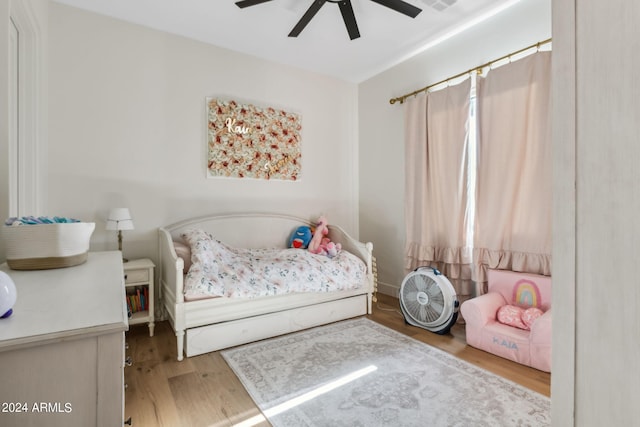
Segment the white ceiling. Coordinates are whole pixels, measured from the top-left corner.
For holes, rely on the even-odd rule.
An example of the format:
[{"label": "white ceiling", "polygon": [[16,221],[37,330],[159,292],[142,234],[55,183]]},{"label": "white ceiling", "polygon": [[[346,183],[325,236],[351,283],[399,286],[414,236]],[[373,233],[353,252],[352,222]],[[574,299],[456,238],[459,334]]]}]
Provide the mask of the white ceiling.
[{"label": "white ceiling", "polygon": [[276,62],[290,65],[354,82],[361,82],[423,51],[430,45],[444,37],[515,3],[520,0],[404,0],[422,9],[421,13],[414,19],[369,0],[351,0],[361,36],[353,41],[349,39],[338,5],[327,2],[296,39],[287,36],[314,0],[275,0],[242,9],[235,5],[235,0],[53,0],[60,3],[84,9],[163,31],[176,34]]}]

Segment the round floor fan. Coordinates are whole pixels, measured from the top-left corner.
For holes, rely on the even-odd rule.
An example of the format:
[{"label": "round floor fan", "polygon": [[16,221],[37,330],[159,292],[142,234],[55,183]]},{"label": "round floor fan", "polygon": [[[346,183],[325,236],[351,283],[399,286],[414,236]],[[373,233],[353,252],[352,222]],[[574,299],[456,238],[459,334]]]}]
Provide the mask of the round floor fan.
[{"label": "round floor fan", "polygon": [[400,307],[406,322],[412,325],[420,327],[441,335],[449,333],[451,326],[456,322],[458,315],[459,302],[456,295],[455,290],[449,280],[438,270],[432,267],[419,267],[405,277],[401,285],[399,296]]}]

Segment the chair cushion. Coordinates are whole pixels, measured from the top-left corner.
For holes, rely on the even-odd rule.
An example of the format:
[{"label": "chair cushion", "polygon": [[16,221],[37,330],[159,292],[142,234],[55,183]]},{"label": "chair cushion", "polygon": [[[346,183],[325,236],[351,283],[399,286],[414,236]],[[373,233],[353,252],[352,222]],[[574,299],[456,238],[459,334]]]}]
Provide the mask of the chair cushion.
[{"label": "chair cushion", "polygon": [[498,309],[496,318],[500,323],[525,330],[530,330],[531,326],[535,321],[538,318],[545,313],[543,311],[536,307],[525,308],[513,305],[504,305]]},{"label": "chair cushion", "polygon": [[523,311],[522,315],[522,319],[523,323],[527,326],[527,329],[531,329],[531,327],[536,320],[544,314],[542,310],[536,307],[531,307]]},{"label": "chair cushion", "polygon": [[525,330],[529,330],[529,328],[523,321],[522,317],[524,309],[520,307],[512,305],[504,305],[498,309],[497,314],[497,320],[501,323],[510,326]]},{"label": "chair cushion", "polygon": [[479,335],[481,341],[476,343],[477,345],[471,344],[483,350],[531,367],[530,348],[530,332],[522,329],[516,328],[493,321],[482,328]]}]

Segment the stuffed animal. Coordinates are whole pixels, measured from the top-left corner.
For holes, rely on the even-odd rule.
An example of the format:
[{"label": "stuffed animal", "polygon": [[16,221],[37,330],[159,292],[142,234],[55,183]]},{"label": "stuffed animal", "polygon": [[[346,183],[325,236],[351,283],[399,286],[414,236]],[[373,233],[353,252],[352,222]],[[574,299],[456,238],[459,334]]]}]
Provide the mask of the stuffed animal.
[{"label": "stuffed animal", "polygon": [[341,244],[332,242],[329,238],[325,237],[322,240],[318,253],[325,255],[330,258],[334,257],[340,252],[341,248]]},{"label": "stuffed animal", "polygon": [[289,240],[288,247],[293,248],[302,249],[306,249],[312,239],[312,232],[310,226],[300,226],[293,232]]},{"label": "stuffed animal", "polygon": [[326,237],[329,231],[326,217],[322,216],[318,220],[311,241],[308,246],[308,250],[313,253],[325,255],[333,259],[341,249],[341,245],[333,242],[327,237]]},{"label": "stuffed animal", "polygon": [[308,250],[313,253],[319,253],[322,240],[329,232],[327,225],[327,221],[325,217],[321,216],[318,220],[311,240],[308,245]]}]

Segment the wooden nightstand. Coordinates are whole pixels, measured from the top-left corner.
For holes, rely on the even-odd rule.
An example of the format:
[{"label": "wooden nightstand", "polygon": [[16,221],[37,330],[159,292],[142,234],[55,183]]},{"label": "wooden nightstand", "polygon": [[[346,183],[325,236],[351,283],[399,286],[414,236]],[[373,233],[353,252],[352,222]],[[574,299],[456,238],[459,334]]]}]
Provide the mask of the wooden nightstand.
[{"label": "wooden nightstand", "polygon": [[154,270],[155,266],[150,259],[145,258],[133,260],[123,263],[125,279],[125,288],[128,308],[132,314],[129,320],[129,325],[144,323],[148,323],[150,337],[154,335]]}]

